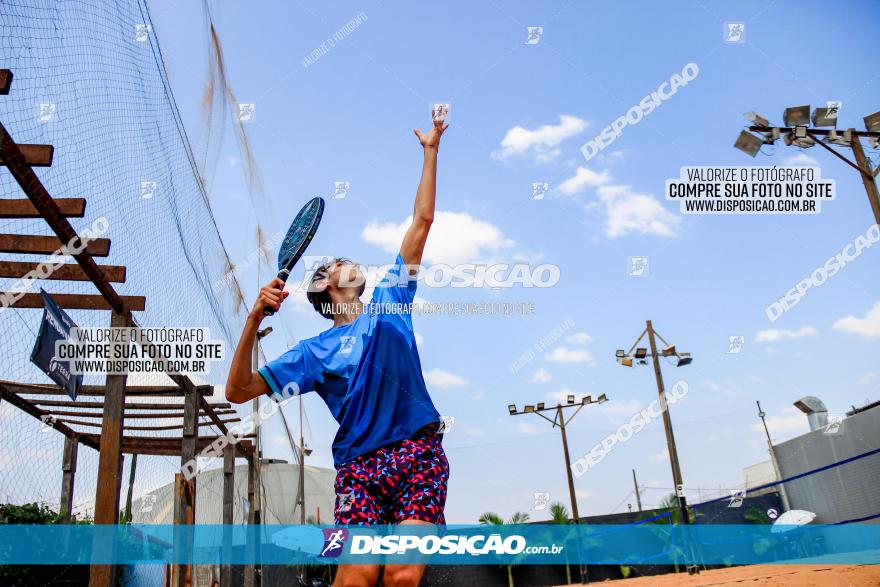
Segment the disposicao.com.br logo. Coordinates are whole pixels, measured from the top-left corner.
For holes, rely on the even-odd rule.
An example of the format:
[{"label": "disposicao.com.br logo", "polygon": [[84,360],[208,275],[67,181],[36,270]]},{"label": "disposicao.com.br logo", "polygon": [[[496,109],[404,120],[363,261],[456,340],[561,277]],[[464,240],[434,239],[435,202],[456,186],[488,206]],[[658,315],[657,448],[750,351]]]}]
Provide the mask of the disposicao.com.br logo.
[{"label": "disposicao.com.br logo", "polygon": [[521,554],[560,554],[564,547],[555,544],[538,546],[528,546],[525,537],[517,534],[503,537],[499,534],[481,535],[460,535],[448,534],[441,536],[428,535],[424,536],[400,535],[370,536],[366,535],[353,536],[350,549],[351,555],[404,555],[413,552],[426,555],[504,555],[509,556]]}]

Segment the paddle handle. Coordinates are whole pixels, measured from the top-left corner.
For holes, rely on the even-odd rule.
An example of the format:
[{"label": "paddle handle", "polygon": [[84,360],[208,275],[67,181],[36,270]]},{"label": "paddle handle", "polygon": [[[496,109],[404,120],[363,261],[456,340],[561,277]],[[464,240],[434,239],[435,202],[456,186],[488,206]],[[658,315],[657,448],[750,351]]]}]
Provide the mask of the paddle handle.
[{"label": "paddle handle", "polygon": [[[277,278],[282,280],[282,282],[286,282],[290,274],[290,270],[286,268],[278,272]],[[263,312],[264,316],[271,316],[275,314],[275,310],[271,308],[265,307]]]}]

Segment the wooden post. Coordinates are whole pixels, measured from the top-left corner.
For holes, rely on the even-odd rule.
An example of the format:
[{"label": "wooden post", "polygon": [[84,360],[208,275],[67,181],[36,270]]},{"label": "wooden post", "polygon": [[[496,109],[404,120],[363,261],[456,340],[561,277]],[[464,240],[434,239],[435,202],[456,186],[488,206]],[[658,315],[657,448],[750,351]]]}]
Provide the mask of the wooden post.
[{"label": "wooden post", "polygon": [[[196,462],[198,440],[199,394],[188,388],[184,398],[183,432],[181,446],[181,465],[183,470],[196,470],[190,465]],[[195,523],[196,477],[186,480],[182,474],[178,474],[179,481],[175,487],[174,520],[174,525],[191,524]],[[172,587],[186,587],[191,565],[178,564],[172,574]],[[188,553],[192,552],[191,534],[185,534],[187,539],[185,544],[180,544],[175,540],[175,551]]]},{"label": "wooden post", "polygon": [[[106,375],[102,425],[98,471],[94,524],[116,525],[118,521],[122,470],[121,472],[125,390],[127,375]],[[115,584],[115,567],[111,565],[91,565],[89,587],[108,587]],[[127,323],[126,316],[113,312],[111,319],[111,327],[125,327]]]},{"label": "wooden post", "polygon": [[132,511],[131,513],[133,494],[133,488],[136,476],[137,455],[135,452],[132,456],[126,502],[124,513],[124,523],[131,523],[132,517]]},{"label": "wooden post", "polygon": [[[255,513],[253,503],[257,475],[255,468],[258,462],[256,450],[248,457],[248,481],[247,496],[249,507],[247,524],[249,525],[247,536],[247,551],[251,556],[255,551],[255,545],[251,539],[255,518]],[[256,566],[252,564],[245,565],[244,580],[244,587],[255,587],[255,572]]]},{"label": "wooden post", "polygon": [[[224,461],[223,499],[222,522],[224,526],[223,533],[223,557],[228,560],[231,555],[231,544],[232,540],[231,526],[234,521],[234,487],[235,447],[229,444],[224,447],[223,455]],[[220,574],[220,587],[232,587],[233,583],[232,574],[232,565],[225,562],[221,565]]]},{"label": "wooden post", "polygon": [[66,435],[63,452],[63,457],[62,472],[63,470],[60,504],[60,513],[62,517],[62,523],[69,523],[71,516],[73,504],[76,467],[77,467],[78,440],[73,436]]}]

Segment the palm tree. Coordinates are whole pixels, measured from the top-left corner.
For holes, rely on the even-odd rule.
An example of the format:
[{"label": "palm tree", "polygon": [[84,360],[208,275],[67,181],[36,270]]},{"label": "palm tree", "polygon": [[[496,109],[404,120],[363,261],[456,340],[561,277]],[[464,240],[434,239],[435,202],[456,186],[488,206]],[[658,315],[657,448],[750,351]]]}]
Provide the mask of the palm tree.
[{"label": "palm tree", "polygon": [[[568,511],[564,504],[560,502],[555,502],[550,505],[550,522],[553,524],[562,525],[566,525],[570,523],[570,519]],[[566,563],[566,576],[568,585],[572,583],[570,568],[570,564]]]},{"label": "palm tree", "polygon": [[[487,525],[494,525],[499,526],[505,524],[503,518],[495,512],[485,512],[478,519],[479,523]],[[515,525],[523,524],[529,521],[529,514],[524,512],[517,512],[512,515],[506,524]],[[505,565],[508,575],[508,583],[509,587],[514,587],[514,583],[513,579],[512,570],[514,563]]]}]

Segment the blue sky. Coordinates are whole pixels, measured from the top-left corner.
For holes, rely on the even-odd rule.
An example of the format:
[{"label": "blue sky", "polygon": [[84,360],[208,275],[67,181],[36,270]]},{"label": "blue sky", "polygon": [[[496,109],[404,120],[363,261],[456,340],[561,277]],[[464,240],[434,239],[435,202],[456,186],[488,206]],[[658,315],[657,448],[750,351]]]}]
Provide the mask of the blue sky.
[{"label": "blue sky", "polygon": [[[257,222],[269,236],[282,232],[303,201],[318,194],[330,198],[336,181],[352,182],[346,199],[327,199],[327,213],[309,253],[346,256],[377,265],[393,260],[393,230],[411,211],[422,154],[411,128],[428,128],[430,102],[451,102],[453,111],[440,153],[437,222],[430,243],[431,261],[526,261],[559,265],[562,279],[551,289],[420,289],[419,296],[433,302],[534,302],[535,314],[527,316],[422,316],[415,319],[430,390],[439,411],[457,419],[445,443],[452,471],[446,517],[453,522],[473,522],[482,511],[546,513],[532,510],[534,492],[568,503],[559,434],[537,416],[508,417],[507,403],[550,402],[555,393],[607,394],[611,402],[584,409],[571,424],[569,442],[575,459],[657,396],[651,368],[624,369],[614,362],[614,349],[631,345],[649,317],[662,335],[696,357],[686,369],[663,365],[667,384],[686,379],[690,392],[672,411],[685,484],[693,501],[704,491],[740,485],[743,467],[767,458],[754,402],[761,399],[776,441],[807,430],[806,418],[790,405],[804,394],[818,395],[837,414],[878,396],[880,327],[880,248],[873,247],[771,325],[763,310],[874,223],[857,173],[818,147],[806,151],[837,184],[837,198],[815,216],[684,216],[663,197],[664,182],[686,165],[783,165],[800,152],[782,145],[753,161],[731,147],[750,109],[779,122],[785,106],[841,100],[843,125],[862,128],[862,117],[879,109],[880,76],[871,60],[880,8],[875,2],[778,2],[582,3],[473,2],[459,4],[258,2],[214,3],[213,11],[237,99],[256,104],[256,120],[246,126],[265,190],[251,199],[230,127],[209,177],[213,208],[231,259],[243,261],[254,248]],[[581,516],[623,510],[634,501],[630,469],[636,468],[647,505],[657,504],[672,488],[661,423],[657,421],[576,481]],[[198,147],[206,137],[200,107],[208,47],[199,2],[156,1],[149,3],[175,93],[191,138]],[[579,147],[691,61],[699,65],[699,76],[588,163]],[[295,296],[270,323],[277,328],[264,345],[270,359],[329,325]],[[335,422],[313,393],[305,399],[312,464],[330,467]],[[515,375],[507,366],[566,320],[575,325]],[[367,19],[307,68],[300,61],[361,12]],[[267,456],[291,458],[275,422],[267,429]],[[727,20],[746,23],[746,42],[725,45],[721,34]],[[270,272],[251,268],[241,277],[249,300]],[[628,277],[629,257],[648,256],[649,276]],[[542,200],[531,200],[531,183],[548,181],[551,192]],[[527,26],[545,27],[539,44],[526,45]],[[746,336],[742,353],[727,354],[730,335]]]}]

